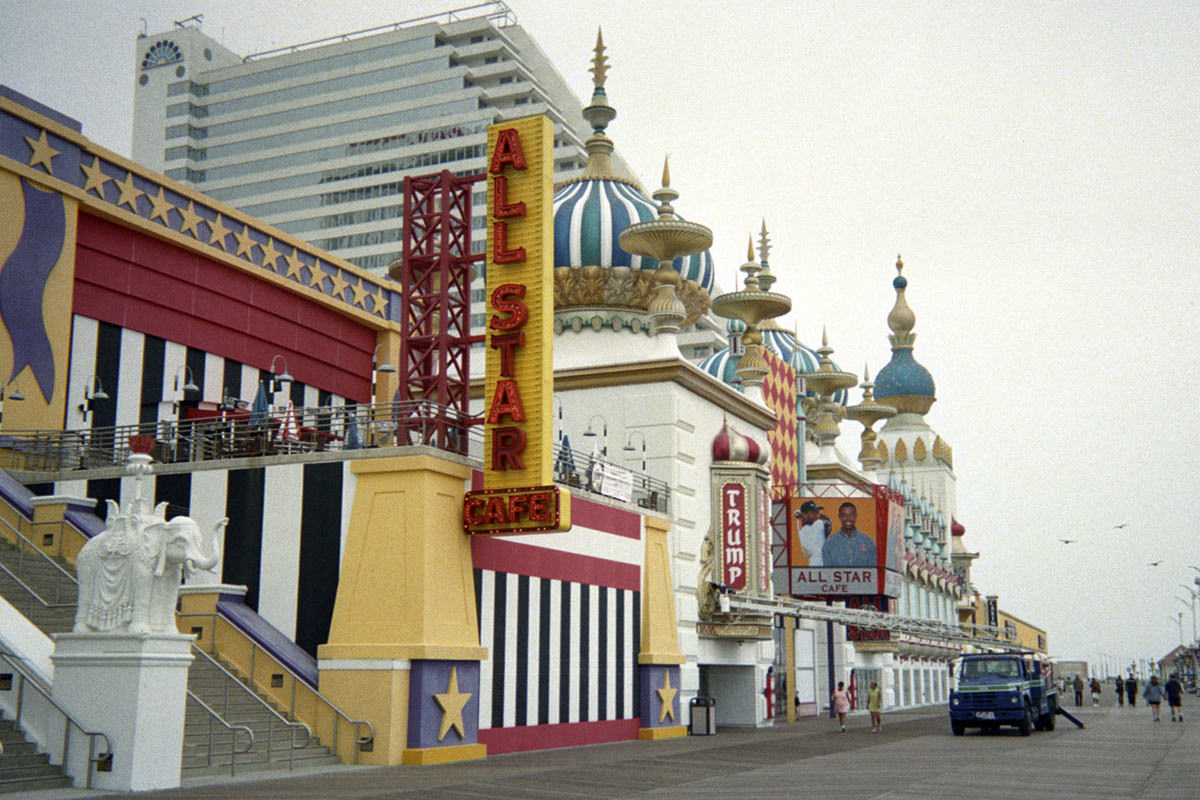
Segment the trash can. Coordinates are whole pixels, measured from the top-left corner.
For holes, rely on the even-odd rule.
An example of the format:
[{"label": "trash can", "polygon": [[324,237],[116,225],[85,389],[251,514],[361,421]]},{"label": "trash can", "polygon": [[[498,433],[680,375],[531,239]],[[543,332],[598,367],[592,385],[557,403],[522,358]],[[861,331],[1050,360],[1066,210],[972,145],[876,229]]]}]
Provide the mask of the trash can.
[{"label": "trash can", "polygon": [[715,699],[710,697],[696,696],[690,702],[690,727],[689,734],[694,735],[715,735],[716,731],[715,712]]}]

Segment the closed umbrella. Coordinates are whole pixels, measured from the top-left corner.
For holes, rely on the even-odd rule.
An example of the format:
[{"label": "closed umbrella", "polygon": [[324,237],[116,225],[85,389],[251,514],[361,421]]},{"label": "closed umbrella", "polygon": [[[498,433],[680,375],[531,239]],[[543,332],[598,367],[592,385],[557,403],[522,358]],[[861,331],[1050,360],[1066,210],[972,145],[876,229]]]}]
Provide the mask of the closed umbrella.
[{"label": "closed umbrella", "polygon": [[260,379],[257,392],[251,407],[251,422],[257,424],[262,424],[267,422],[269,418],[269,403],[266,388],[263,382]]},{"label": "closed umbrella", "polygon": [[298,442],[300,438],[300,432],[295,413],[293,402],[289,399],[286,409],[281,432],[281,439],[285,442]]}]

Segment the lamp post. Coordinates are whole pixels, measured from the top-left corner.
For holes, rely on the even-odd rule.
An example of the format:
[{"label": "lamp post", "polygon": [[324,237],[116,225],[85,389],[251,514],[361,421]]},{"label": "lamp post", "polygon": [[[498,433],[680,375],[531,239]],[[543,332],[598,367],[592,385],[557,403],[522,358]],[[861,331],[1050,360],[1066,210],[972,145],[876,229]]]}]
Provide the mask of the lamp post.
[{"label": "lamp post", "polygon": [[[272,374],[272,386],[271,391],[273,396],[282,386],[282,384],[289,384],[293,381],[293,377],[288,373],[286,358],[280,354],[276,354],[272,359],[270,363],[269,368]],[[277,371],[275,367],[277,359],[282,365],[282,372]]]},{"label": "lamp post", "polygon": [[7,387],[0,386],[0,425],[2,425],[3,419],[3,406],[5,399],[15,402],[25,401],[24,395],[20,393],[19,388],[15,386],[11,391],[7,391]]},{"label": "lamp post", "polygon": [[99,378],[94,374],[89,377],[84,388],[84,402],[79,405],[79,409],[82,415],[83,421],[87,421],[88,414],[92,411],[93,401],[110,399],[104,391]]},{"label": "lamp post", "polygon": [[[594,437],[602,435],[602,441],[601,454],[605,459],[607,456],[607,420],[600,414],[594,414],[589,420],[587,429],[581,434],[585,437]],[[602,434],[598,433],[593,429],[592,424],[598,418],[602,424]]]},{"label": "lamp post", "polygon": [[633,437],[638,436],[641,440],[641,452],[642,474],[646,473],[646,442],[644,434],[640,431],[635,430],[629,433],[625,444],[622,449],[626,452],[636,452],[637,448],[633,445]]},{"label": "lamp post", "polygon": [[1179,584],[1180,588],[1184,588],[1188,593],[1190,600],[1188,605],[1193,617],[1193,640],[1200,639],[1200,632],[1197,625],[1197,615],[1196,604],[1200,597],[1200,592],[1184,584]]}]

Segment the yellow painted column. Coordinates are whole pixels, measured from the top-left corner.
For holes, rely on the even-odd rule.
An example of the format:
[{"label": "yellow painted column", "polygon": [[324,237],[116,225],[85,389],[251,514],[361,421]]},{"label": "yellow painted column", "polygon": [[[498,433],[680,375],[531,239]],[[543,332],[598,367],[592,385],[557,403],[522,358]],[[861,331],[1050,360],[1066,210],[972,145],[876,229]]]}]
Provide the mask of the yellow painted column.
[{"label": "yellow painted column", "polygon": [[[487,747],[477,743],[479,661],[486,657],[486,649],[479,645],[469,540],[462,529],[462,503],[470,468],[457,462],[429,455],[355,461],[352,466],[357,482],[328,642],[317,651],[321,692],[352,717],[370,720],[374,727],[373,751],[362,754],[360,762],[380,764],[429,763],[484,757]],[[428,746],[414,748],[409,739]]]},{"label": "yellow painted column", "polygon": [[785,636],[785,679],[780,687],[780,691],[786,691],[787,702],[786,706],[787,710],[786,718],[788,722],[796,721],[795,699],[797,695],[795,652],[795,633],[798,619],[795,617],[783,616]]},{"label": "yellow painted column", "polygon": [[687,729],[682,724],[678,692],[680,684],[680,667],[686,660],[680,652],[675,607],[675,595],[671,574],[669,546],[667,536],[670,526],[669,519],[648,515],[643,517],[645,550],[643,577],[641,635],[639,658],[640,686],[639,708],[642,724],[638,739],[660,739],[686,735]]}]

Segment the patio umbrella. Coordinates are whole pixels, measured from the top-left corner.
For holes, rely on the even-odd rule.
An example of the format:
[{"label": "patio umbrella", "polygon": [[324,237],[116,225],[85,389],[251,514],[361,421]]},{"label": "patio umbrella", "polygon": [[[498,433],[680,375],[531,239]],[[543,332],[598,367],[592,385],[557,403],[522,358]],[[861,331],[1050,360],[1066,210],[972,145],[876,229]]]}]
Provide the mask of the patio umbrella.
[{"label": "patio umbrella", "polygon": [[294,442],[299,441],[299,426],[297,422],[293,402],[289,399],[286,409],[281,432],[281,439],[286,442]]},{"label": "patio umbrella", "polygon": [[569,482],[570,478],[575,472],[575,466],[573,455],[567,435],[562,433],[554,470],[560,481]]},{"label": "patio umbrella", "polygon": [[349,416],[346,421],[345,425],[344,440],[344,449],[360,449],[362,446],[357,423],[353,416]]},{"label": "patio umbrella", "polygon": [[269,418],[269,402],[267,396],[267,392],[264,383],[260,379],[257,392],[252,404],[250,422],[257,424],[262,424],[267,422]]}]

